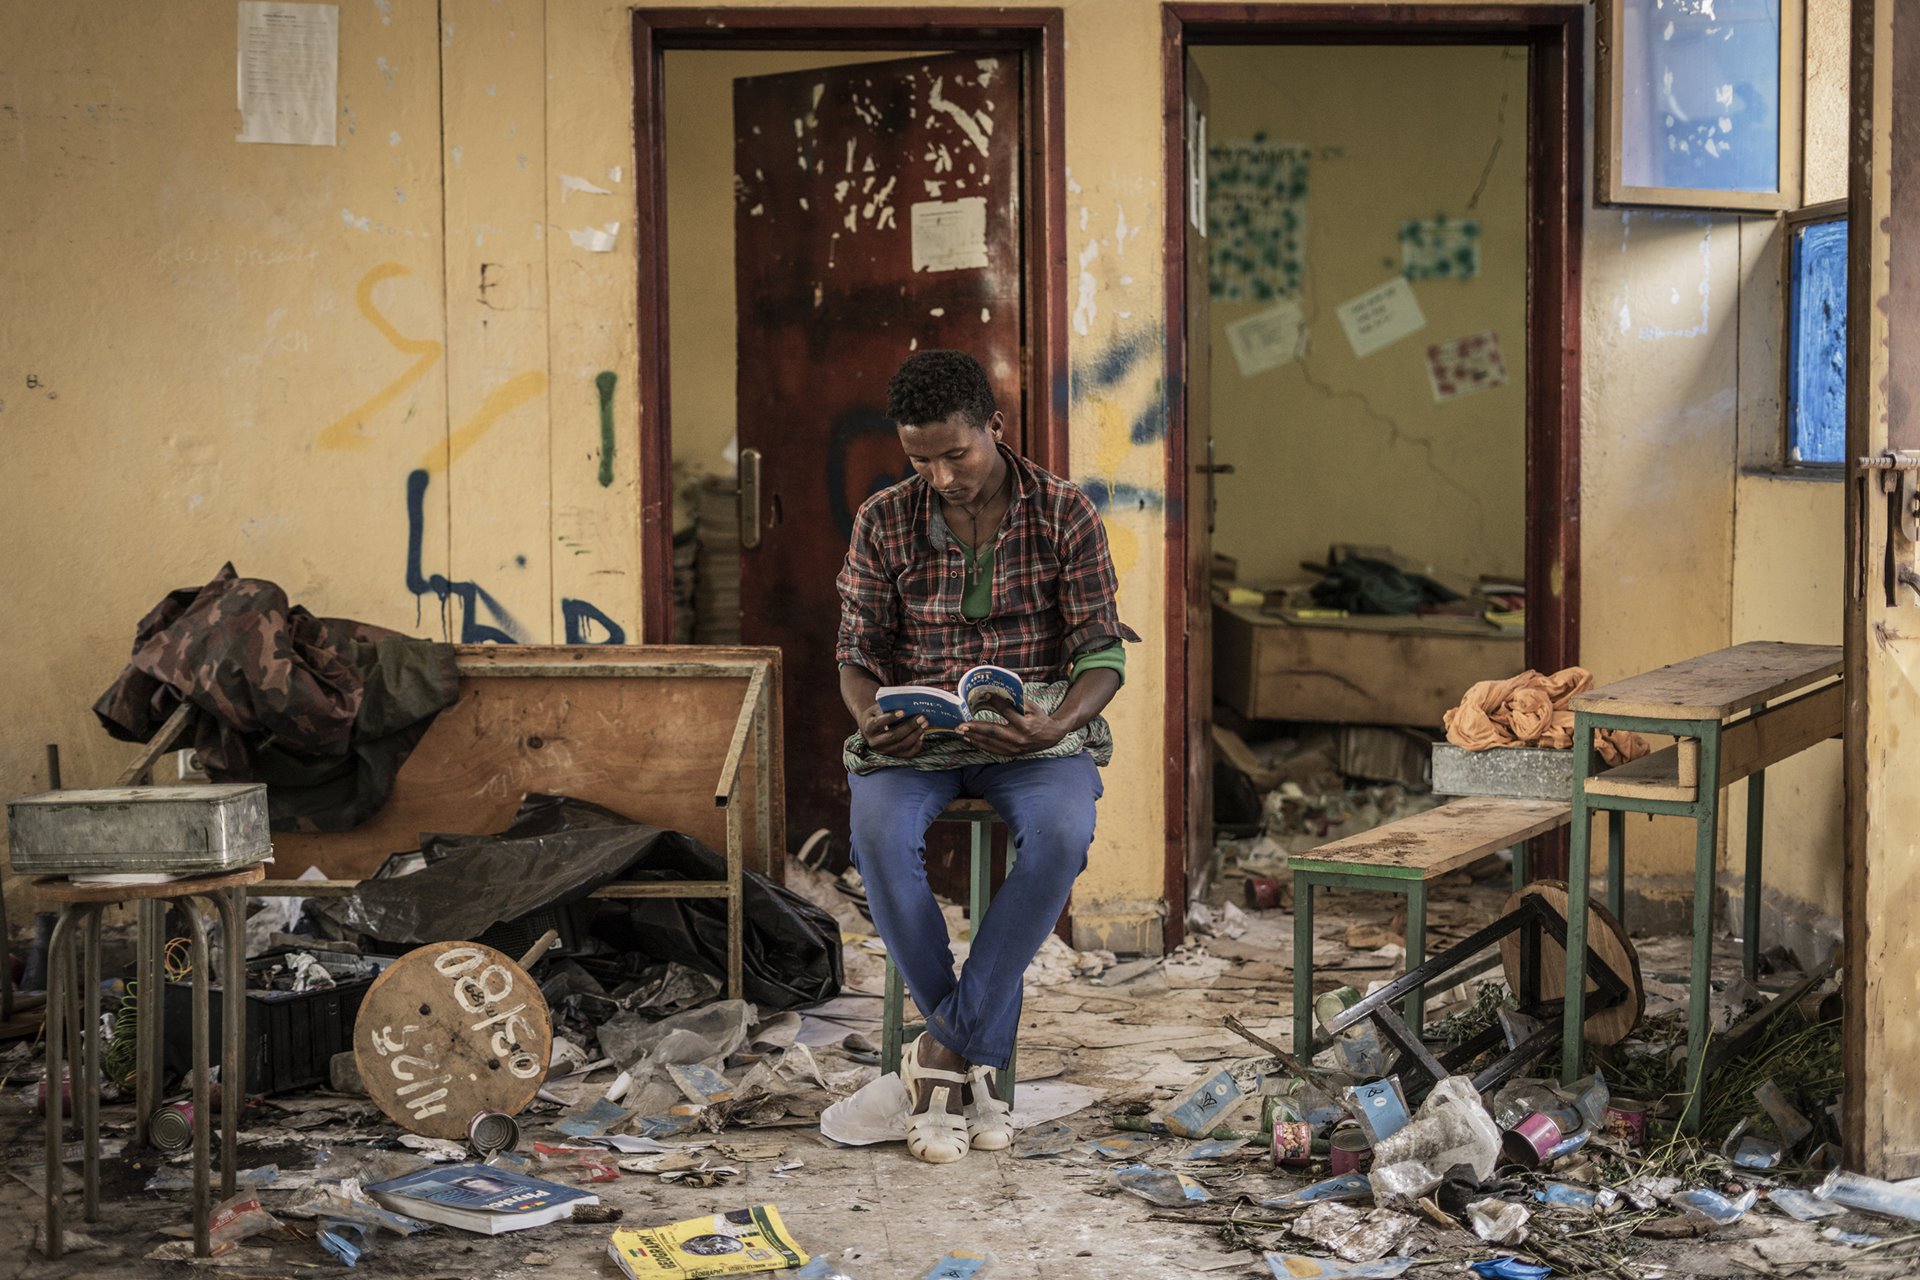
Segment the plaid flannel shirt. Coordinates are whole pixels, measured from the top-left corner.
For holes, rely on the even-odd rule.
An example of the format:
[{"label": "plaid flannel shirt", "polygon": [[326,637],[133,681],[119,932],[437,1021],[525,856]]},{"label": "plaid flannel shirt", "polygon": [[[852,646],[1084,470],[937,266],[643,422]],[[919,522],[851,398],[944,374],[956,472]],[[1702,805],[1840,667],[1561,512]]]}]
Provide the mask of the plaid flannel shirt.
[{"label": "plaid flannel shirt", "polygon": [[985,663],[1006,667],[1031,684],[1066,680],[1073,658],[1139,636],[1118,619],[1117,584],[1102,523],[1091,501],[1077,488],[1000,447],[1014,473],[1014,493],[996,538],[990,612],[980,620],[963,617],[964,555],[940,514],[938,498],[924,478],[914,476],[869,498],[857,513],[849,550],[837,581],[843,605],[835,656],[840,663],[862,667],[885,684],[924,684],[951,689],[968,668]]}]

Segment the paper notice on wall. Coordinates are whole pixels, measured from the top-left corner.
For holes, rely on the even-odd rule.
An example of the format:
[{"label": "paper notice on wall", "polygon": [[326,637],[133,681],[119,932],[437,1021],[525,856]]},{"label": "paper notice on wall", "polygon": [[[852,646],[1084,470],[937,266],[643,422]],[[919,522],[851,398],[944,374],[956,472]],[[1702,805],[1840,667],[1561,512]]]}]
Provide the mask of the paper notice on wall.
[{"label": "paper notice on wall", "polygon": [[1429,219],[1413,219],[1404,223],[1399,235],[1402,258],[1402,274],[1409,280],[1438,279],[1468,279],[1477,276],[1480,269],[1479,222],[1472,219],[1450,219],[1441,214]]},{"label": "paper notice on wall", "polygon": [[1426,356],[1435,402],[1441,402],[1507,384],[1508,378],[1497,335],[1493,330],[1427,346]]},{"label": "paper notice on wall", "polygon": [[1250,377],[1286,364],[1304,352],[1306,335],[1303,310],[1298,300],[1286,299],[1272,307],[1227,324],[1225,330],[1227,341],[1243,377]]},{"label": "paper notice on wall", "polygon": [[988,264],[986,233],[986,201],[984,197],[969,197],[952,201],[924,201],[911,205],[911,256],[913,272],[937,272],[985,268]]},{"label": "paper notice on wall", "polygon": [[1264,301],[1298,295],[1304,284],[1307,203],[1310,151],[1305,145],[1258,139],[1209,143],[1205,176],[1210,298],[1217,300]]},{"label": "paper notice on wall", "polygon": [[237,75],[242,131],[235,137],[238,142],[336,146],[336,99],[338,72],[338,6],[332,4],[280,3],[240,0]]},{"label": "paper notice on wall", "polygon": [[1344,303],[1336,311],[1356,356],[1365,357],[1423,328],[1427,322],[1411,287],[1404,278],[1397,277],[1382,285]]}]

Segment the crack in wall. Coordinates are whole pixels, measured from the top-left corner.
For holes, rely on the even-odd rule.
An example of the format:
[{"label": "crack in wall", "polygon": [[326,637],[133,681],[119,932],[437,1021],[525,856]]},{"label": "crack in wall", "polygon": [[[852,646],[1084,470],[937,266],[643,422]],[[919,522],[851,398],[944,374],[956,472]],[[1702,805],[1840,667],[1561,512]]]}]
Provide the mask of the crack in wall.
[{"label": "crack in wall", "polygon": [[1506,123],[1506,111],[1510,95],[1508,91],[1503,91],[1498,104],[1494,140],[1477,184],[1465,207],[1469,213],[1475,210],[1488,185],[1493,168],[1503,147]]}]

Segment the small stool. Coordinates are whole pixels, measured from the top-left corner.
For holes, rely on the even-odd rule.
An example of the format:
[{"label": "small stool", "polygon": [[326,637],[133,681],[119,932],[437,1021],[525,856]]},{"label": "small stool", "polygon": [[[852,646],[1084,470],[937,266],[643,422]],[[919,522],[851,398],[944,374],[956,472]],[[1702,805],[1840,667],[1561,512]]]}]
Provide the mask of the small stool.
[{"label": "small stool", "polygon": [[[74,1037],[69,1061],[79,1067],[73,1106],[83,1142],[85,1221],[99,1221],[99,1091],[102,1057],[100,1018],[101,913],[107,905],[137,902],[137,1001],[135,1145],[146,1145],[149,1118],[157,1104],[164,1063],[164,928],[167,903],[186,903],[192,952],[193,1219],[195,1256],[210,1256],[210,1147],[208,948],[204,925],[189,904],[203,898],[218,911],[223,927],[224,977],[222,1092],[222,1196],[235,1191],[238,1119],[245,1096],[245,888],[265,877],[264,867],[256,864],[228,872],[155,884],[91,884],[44,877],[33,886],[40,907],[59,911],[47,954],[46,1055],[46,1255],[53,1260],[63,1256],[63,1113],[66,1037]],[[83,920],[84,930],[76,957],[75,934]]]},{"label": "small stool", "polygon": [[[934,820],[969,823],[971,863],[968,919],[970,936],[976,933],[991,901],[991,879],[992,827],[1001,820],[985,799],[962,797],[951,802]],[[882,1069],[898,1074],[909,1031],[917,1037],[925,1024],[904,1025],[905,985],[901,974],[890,952],[886,959],[881,1058]],[[1015,1052],[1010,1052],[1007,1070],[998,1073],[997,1092],[1011,1106],[1015,1087]],[[1010,871],[1016,854],[1010,840],[1007,849],[1007,866]]]}]

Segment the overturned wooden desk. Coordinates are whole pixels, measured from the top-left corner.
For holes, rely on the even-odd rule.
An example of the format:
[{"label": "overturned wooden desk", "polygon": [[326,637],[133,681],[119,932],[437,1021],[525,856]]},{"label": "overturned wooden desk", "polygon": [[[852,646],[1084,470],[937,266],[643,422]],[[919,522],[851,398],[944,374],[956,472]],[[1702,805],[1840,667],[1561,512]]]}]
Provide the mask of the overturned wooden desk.
[{"label": "overturned wooden desk", "polygon": [[[1722,789],[1745,778],[1747,809],[1742,967],[1751,979],[1757,968],[1766,768],[1841,732],[1844,714],[1840,646],[1749,642],[1672,665],[1576,696],[1570,704],[1575,714],[1566,993],[1564,1009],[1562,1079],[1574,1081],[1581,1067],[1591,813],[1608,812],[1608,899],[1615,916],[1624,920],[1624,814],[1634,812],[1689,818],[1696,824],[1686,1128],[1697,1129],[1701,1112],[1700,1079],[1708,1028],[1714,885]],[[1674,736],[1674,744],[1622,766],[1599,772],[1592,739],[1597,728]]]},{"label": "overturned wooden desk", "polygon": [[723,897],[728,903],[727,993],[743,996],[743,870],[752,869],[779,881],[786,855],[779,652],[776,648],[703,646],[460,646],[461,697],[436,720],[400,771],[391,799],[372,821],[349,832],[276,834],[275,857],[282,875],[318,866],[330,879],[319,881],[270,880],[249,888],[255,896],[342,896],[394,852],[418,848],[421,833],[491,834],[509,825],[525,793],[545,791],[591,801],[651,825],[686,833],[726,853],[725,880],[616,883],[595,890],[596,898]]}]

